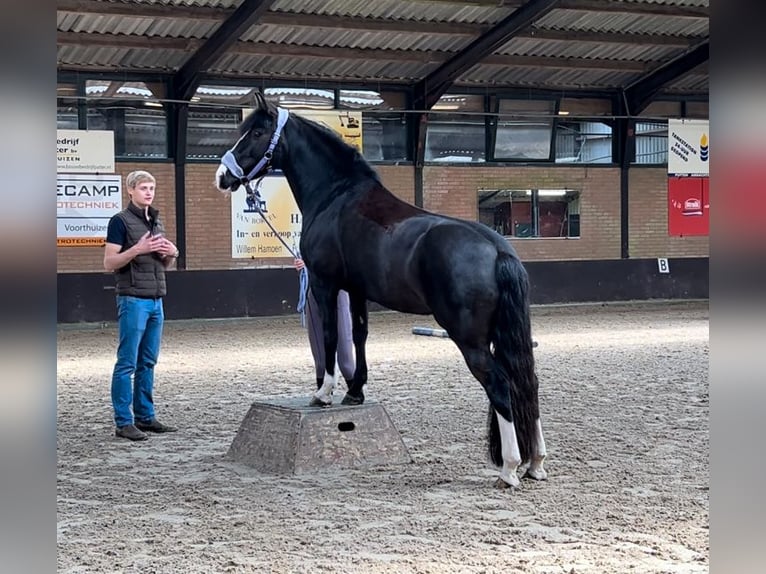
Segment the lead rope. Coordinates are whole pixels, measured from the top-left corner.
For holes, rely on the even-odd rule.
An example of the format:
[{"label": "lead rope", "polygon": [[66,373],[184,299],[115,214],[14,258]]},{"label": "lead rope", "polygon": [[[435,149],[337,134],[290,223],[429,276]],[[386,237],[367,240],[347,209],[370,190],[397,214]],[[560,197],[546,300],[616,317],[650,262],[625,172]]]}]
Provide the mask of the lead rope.
[{"label": "lead rope", "polygon": [[[308,282],[308,273],[305,264],[299,273],[299,292],[298,303],[296,309],[300,314],[302,327],[306,327],[306,309]],[[300,259],[300,251],[293,251],[279,234],[264,214],[260,202],[256,200],[256,210],[267,224],[279,240],[293,257],[295,259]],[[262,182],[265,176],[258,179],[253,187],[253,190],[257,198],[261,198],[260,193],[262,186]]]}]

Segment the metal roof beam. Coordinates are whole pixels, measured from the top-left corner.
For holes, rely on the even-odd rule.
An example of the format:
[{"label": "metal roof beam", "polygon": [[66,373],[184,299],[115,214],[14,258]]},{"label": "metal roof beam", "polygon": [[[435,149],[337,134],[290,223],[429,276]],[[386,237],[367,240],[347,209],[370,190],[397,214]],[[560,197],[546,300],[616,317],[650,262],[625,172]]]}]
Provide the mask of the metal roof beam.
[{"label": "metal roof beam", "polygon": [[414,108],[430,109],[447,90],[452,83],[462,74],[501,47],[521,31],[549,12],[555,7],[559,0],[530,0],[473,42],[463,50],[451,58],[421,80],[414,87]]},{"label": "metal roof beam", "polygon": [[691,50],[653,70],[626,88],[624,94],[629,114],[638,115],[651,101],[654,96],[667,84],[685,75],[701,64],[707,62],[709,58],[709,40],[706,40]]},{"label": "metal roof beam", "polygon": [[269,8],[275,0],[244,0],[234,12],[227,18],[186,62],[179,70],[174,79],[174,97],[185,101],[191,98],[199,84],[201,75],[227,51],[252,25],[256,23]]}]

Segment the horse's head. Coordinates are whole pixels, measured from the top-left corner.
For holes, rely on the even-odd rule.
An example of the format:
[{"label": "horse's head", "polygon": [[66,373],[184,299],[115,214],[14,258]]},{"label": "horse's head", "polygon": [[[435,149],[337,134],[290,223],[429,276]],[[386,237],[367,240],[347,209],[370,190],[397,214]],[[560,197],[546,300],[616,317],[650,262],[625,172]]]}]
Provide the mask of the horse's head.
[{"label": "horse's head", "polygon": [[289,116],[287,110],[269,104],[260,92],[255,93],[256,106],[254,111],[244,120],[240,128],[241,136],[234,146],[224,154],[216,173],[215,184],[220,191],[227,192],[236,191],[240,185],[244,185],[267,174],[272,168],[272,158],[285,124]]}]

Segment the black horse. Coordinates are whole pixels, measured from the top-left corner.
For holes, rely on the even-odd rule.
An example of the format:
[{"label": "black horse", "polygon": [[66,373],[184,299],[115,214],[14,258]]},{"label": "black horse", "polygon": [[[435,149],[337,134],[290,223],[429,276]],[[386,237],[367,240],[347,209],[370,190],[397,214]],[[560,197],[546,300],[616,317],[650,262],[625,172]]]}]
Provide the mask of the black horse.
[{"label": "black horse", "polygon": [[338,376],[335,361],[337,344],[336,301],[339,289],[349,292],[353,324],[353,340],[356,351],[356,372],[342,403],[362,404],[368,374],[365,351],[368,328],[367,299],[404,313],[432,314],[461,351],[470,370],[485,390],[490,402],[488,421],[489,449],[492,462],[502,468],[497,486],[519,486],[518,466],[530,462],[525,474],[540,481],[547,477],[542,465],[546,453],[539,416],[538,389],[531,332],[527,274],[509,241],[482,224],[434,214],[400,200],[384,187],[378,175],[360,153],[328,128],[269,104],[259,93],[255,110],[242,122],[240,139],[223,157],[216,175],[216,186],[222,191],[231,192],[274,169],[282,169],[304,218],[299,249],[309,271],[309,282],[322,315],[327,373],[312,402],[321,405],[330,405]]}]

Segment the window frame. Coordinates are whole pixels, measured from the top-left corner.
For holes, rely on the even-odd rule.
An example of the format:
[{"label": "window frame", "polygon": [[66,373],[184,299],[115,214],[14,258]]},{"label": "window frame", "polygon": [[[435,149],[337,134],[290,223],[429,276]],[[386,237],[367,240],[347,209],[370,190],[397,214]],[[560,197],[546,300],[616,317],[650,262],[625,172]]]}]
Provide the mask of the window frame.
[{"label": "window frame", "polygon": [[[555,139],[558,113],[560,108],[560,98],[554,97],[547,97],[523,98],[505,95],[495,95],[493,110],[490,120],[488,143],[488,147],[486,151],[486,162],[499,163],[526,164],[540,164],[551,163],[555,165]],[[526,101],[537,102],[553,102],[553,110],[549,119],[550,123],[550,128],[547,158],[518,158],[497,156],[495,152],[497,141],[497,134],[501,116],[500,110],[502,101],[511,101],[522,102]]]}]

